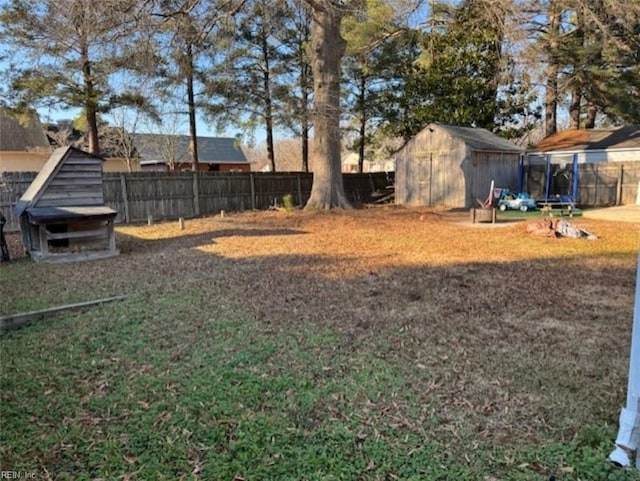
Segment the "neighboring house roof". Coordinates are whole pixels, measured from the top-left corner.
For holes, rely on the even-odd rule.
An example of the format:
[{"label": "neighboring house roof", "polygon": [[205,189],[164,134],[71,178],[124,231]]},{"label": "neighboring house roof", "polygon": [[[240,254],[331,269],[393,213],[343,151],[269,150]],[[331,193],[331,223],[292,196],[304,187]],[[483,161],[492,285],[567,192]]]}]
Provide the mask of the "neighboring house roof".
[{"label": "neighboring house roof", "polygon": [[72,147],[62,147],[55,150],[48,160],[24,193],[14,207],[14,212],[19,218],[30,206],[35,205],[42,194],[45,190],[51,180],[67,158],[74,152],[81,152],[83,155],[97,158],[103,161],[105,160],[101,158]]},{"label": "neighboring house roof", "polygon": [[475,150],[484,151],[490,151],[523,152],[522,148],[507,140],[483,128],[465,127],[434,123],[427,126],[426,129],[441,129],[453,136],[461,139]]},{"label": "neighboring house roof", "polygon": [[[98,128],[98,138],[100,149],[100,155],[105,158],[137,158],[138,154],[129,133],[121,127],[115,127],[101,124]],[[56,124],[51,124],[47,125],[45,133],[49,142],[54,148],[70,146],[84,150],[88,150],[89,143],[88,134],[73,127],[72,123],[68,121],[60,121]]]},{"label": "neighboring house roof", "polygon": [[629,126],[616,129],[570,130],[559,132],[544,139],[533,149],[540,152],[558,151],[569,152],[577,152],[589,150],[626,149],[640,149],[640,126]]},{"label": "neighboring house roof", "polygon": [[28,118],[27,122],[21,122],[13,116],[7,113],[0,112],[0,151],[12,151],[14,152],[40,150],[45,149],[50,151],[50,145],[38,118],[35,114]]},{"label": "neighboring house roof", "polygon": [[[184,135],[137,134],[133,135],[136,148],[140,155],[141,164],[150,163],[162,163],[166,161],[168,156],[173,156],[176,162],[185,163],[189,162],[189,136]],[[242,164],[249,163],[236,138],[216,137],[197,137],[198,152],[199,162],[207,164],[220,164],[233,163]],[[168,148],[172,151],[167,152]]]}]

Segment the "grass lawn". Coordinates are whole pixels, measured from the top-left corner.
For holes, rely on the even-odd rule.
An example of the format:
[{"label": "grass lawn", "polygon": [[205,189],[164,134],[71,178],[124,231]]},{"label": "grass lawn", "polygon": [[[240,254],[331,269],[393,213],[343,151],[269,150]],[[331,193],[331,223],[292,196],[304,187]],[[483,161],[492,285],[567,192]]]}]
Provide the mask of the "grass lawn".
[{"label": "grass lawn", "polygon": [[[52,317],[0,336],[0,469],[33,474],[40,480],[445,480],[458,481],[639,480],[640,475],[612,469],[606,461],[616,434],[618,413],[625,397],[639,225],[579,218],[574,221],[600,237],[595,241],[536,237],[527,233],[526,221],[470,226],[468,213],[387,206],[350,212],[261,212],[187,221],[183,231],[174,223],[117,227],[120,257],[70,265],[37,264],[22,258],[0,267],[1,312],[6,314],[124,294],[125,300]],[[9,236],[11,254],[20,252],[17,235]]]},{"label": "grass lawn", "polygon": [[556,209],[550,212],[544,212],[540,210],[529,210],[525,212],[518,210],[497,211],[496,216],[497,220],[535,220],[555,218],[561,217],[570,221],[571,217],[576,218],[576,220],[582,216],[582,209],[574,209],[570,215],[568,211],[564,210]]}]

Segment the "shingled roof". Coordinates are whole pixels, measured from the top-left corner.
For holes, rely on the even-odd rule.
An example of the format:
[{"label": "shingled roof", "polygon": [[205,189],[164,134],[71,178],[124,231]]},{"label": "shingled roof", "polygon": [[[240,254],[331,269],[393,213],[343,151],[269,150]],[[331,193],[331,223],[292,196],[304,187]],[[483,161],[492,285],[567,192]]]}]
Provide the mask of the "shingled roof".
[{"label": "shingled roof", "polygon": [[589,150],[626,149],[640,148],[640,125],[611,129],[577,130],[570,130],[559,132],[543,139],[534,149],[541,152],[575,152]]},{"label": "shingled roof", "polygon": [[[236,138],[218,137],[197,137],[199,162],[207,164],[224,163],[234,163],[243,164],[248,162]],[[189,136],[183,135],[171,136],[156,134],[135,134],[133,137],[135,146],[140,156],[141,162],[150,161],[164,161],[163,144],[165,138],[170,137],[175,141],[174,146],[175,152],[182,161],[187,162],[190,157],[188,153],[189,145]]]},{"label": "shingled roof", "polygon": [[461,139],[475,150],[484,151],[493,151],[522,152],[521,148],[508,140],[501,137],[485,129],[480,128],[456,126],[436,123],[434,125],[444,130],[453,136]]},{"label": "shingled roof", "polygon": [[16,117],[6,112],[0,111],[0,151],[11,152],[17,152],[39,150],[50,150],[50,145],[38,118],[36,114],[26,118],[23,122],[19,121]]}]

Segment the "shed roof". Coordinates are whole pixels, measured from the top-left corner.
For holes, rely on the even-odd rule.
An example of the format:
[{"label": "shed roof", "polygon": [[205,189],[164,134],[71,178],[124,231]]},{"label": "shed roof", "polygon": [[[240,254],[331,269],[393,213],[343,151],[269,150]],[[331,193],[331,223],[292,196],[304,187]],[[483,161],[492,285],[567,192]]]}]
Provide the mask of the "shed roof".
[{"label": "shed roof", "polygon": [[59,171],[65,160],[74,152],[79,152],[86,156],[94,157],[103,161],[105,160],[101,158],[73,147],[68,146],[55,149],[43,167],[16,204],[15,203],[14,211],[17,216],[22,215],[26,209],[35,204],[57,171]]},{"label": "shed roof", "polygon": [[486,151],[522,152],[524,150],[515,144],[483,128],[464,127],[437,123],[433,123],[425,128],[441,129],[453,136],[461,139],[475,150]]},{"label": "shed roof", "polygon": [[557,151],[575,152],[591,150],[634,149],[640,149],[640,126],[636,125],[613,129],[573,130],[562,131],[547,137],[537,144],[535,150],[542,152]]},{"label": "shed roof", "polygon": [[[181,135],[139,134],[134,134],[134,141],[135,146],[140,155],[141,163],[155,163],[164,161],[167,154],[165,146],[171,145],[172,151],[180,162],[188,162],[189,157],[189,136]],[[199,163],[207,164],[226,163],[249,163],[237,139],[232,137],[197,137]]]},{"label": "shed roof", "polygon": [[21,122],[15,117],[9,113],[0,111],[0,151],[29,151],[39,149],[50,150],[50,145],[38,118],[35,113],[27,118],[26,122]]}]

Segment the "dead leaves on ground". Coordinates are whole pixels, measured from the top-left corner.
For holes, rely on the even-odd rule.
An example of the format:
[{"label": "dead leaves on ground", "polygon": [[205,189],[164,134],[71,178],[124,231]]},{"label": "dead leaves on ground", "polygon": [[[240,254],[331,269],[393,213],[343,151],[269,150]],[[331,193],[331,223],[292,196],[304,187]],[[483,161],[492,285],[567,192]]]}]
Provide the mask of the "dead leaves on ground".
[{"label": "dead leaves on ground", "polygon": [[[298,331],[300,350],[309,350],[322,368],[317,376],[331,377],[354,367],[338,365],[336,359],[379,359],[404,378],[406,387],[425,407],[419,414],[388,392],[386,402],[362,395],[349,413],[342,398],[321,407],[336,418],[353,416],[363,428],[361,436],[375,435],[380,424],[419,431],[421,422],[453,444],[471,439],[492,442],[532,440],[553,427],[561,431],[607,409],[616,401],[615,380],[608,375],[627,363],[622,355],[600,355],[625,352],[625,338],[614,334],[625,331],[631,313],[638,226],[585,219],[580,223],[600,237],[592,242],[569,239],[553,240],[529,236],[522,222],[499,226],[470,226],[467,213],[385,207],[349,212],[311,213],[261,212],[188,220],[184,231],[172,223],[149,226],[118,226],[118,242],[124,254],[108,260],[55,267],[26,263],[14,266],[30,276],[8,286],[10,298],[17,299],[25,294],[59,303],[70,296],[89,297],[100,291],[111,295],[126,293],[136,304],[138,320],[172,363],[189,362],[189,345],[210,334],[210,318],[249,318],[256,335],[289,337]],[[276,352],[272,367],[267,359],[261,369],[307,369],[293,353]],[[98,375],[79,387],[90,397],[101,397],[111,386]],[[128,380],[154,375],[152,364],[126,366]],[[326,333],[331,342],[313,344],[308,334]],[[152,399],[135,399],[137,410],[150,411]],[[595,397],[588,386],[602,382],[602,391]],[[172,319],[170,334],[164,324],[155,319]],[[13,252],[19,244],[9,236]],[[160,417],[156,423],[169,423],[169,419]],[[232,335],[219,329],[217,336]],[[112,322],[133,322],[128,318]]]}]

